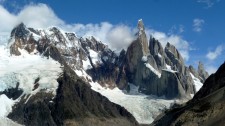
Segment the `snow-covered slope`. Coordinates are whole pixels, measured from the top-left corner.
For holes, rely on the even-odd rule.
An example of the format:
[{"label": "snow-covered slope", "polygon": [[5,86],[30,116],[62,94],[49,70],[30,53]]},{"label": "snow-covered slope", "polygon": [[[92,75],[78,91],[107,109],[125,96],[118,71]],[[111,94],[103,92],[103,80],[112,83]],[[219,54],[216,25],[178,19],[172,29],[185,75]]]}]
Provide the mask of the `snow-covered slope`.
[{"label": "snow-covered slope", "polygon": [[[62,72],[61,67],[60,69],[61,65],[58,62],[51,59],[51,58],[47,59],[46,57],[41,57],[40,55],[28,54],[25,50],[21,50],[19,51],[23,54],[20,56],[10,56],[9,50],[4,46],[0,46],[0,92],[7,90],[11,88],[16,88],[17,85],[18,87],[18,88],[23,90],[23,94],[30,97],[30,96],[34,95],[41,90],[44,91],[48,92],[52,92],[54,95],[59,83],[56,80]],[[17,125],[16,123],[12,122],[8,119],[6,117],[11,111],[14,104],[20,100],[20,97],[16,100],[9,99],[5,94],[1,94],[3,95],[0,95],[0,102],[1,106],[0,113],[0,124],[1,126],[6,125],[12,126]],[[19,81],[19,86],[17,84]]]},{"label": "snow-covered slope", "polygon": [[12,110],[12,106],[15,104],[16,100],[9,99],[6,95],[2,94],[1,96],[0,94],[0,102],[1,106],[0,113],[0,126],[20,126],[20,125],[12,121],[6,117]]},{"label": "snow-covered slope", "polygon": [[200,89],[203,85],[200,80],[191,73],[191,76],[194,82],[194,87],[195,85],[196,92],[200,90]]},{"label": "snow-covered slope", "polygon": [[[39,55],[29,54],[25,51],[24,50],[20,50],[21,53],[22,51],[22,56],[10,56],[8,50],[4,46],[0,46],[0,70],[1,68],[0,75],[0,91],[4,91],[6,89],[11,88],[15,88],[18,82],[20,83],[19,88],[23,89],[25,95],[26,94],[32,94],[42,89],[46,89],[46,91],[50,91],[54,93],[58,85],[57,81],[56,80],[59,76],[62,71],[60,67],[62,66],[58,63],[58,62],[51,59],[51,58],[47,59],[46,57],[42,57]],[[36,90],[34,89],[35,81],[36,79],[40,79],[36,82],[39,86]]]},{"label": "snow-covered slope", "polygon": [[[125,91],[123,91],[117,88],[112,89],[106,88],[101,87],[98,83],[91,83],[92,89],[100,93],[104,96],[106,96],[109,100],[126,108],[136,119],[140,124],[148,124],[152,123],[157,116],[165,110],[169,108],[175,101],[176,100],[166,100],[166,99],[150,95],[146,95],[139,93],[135,94],[129,93],[125,93]],[[131,87],[131,90],[138,90],[138,87],[135,87],[133,84]]]}]

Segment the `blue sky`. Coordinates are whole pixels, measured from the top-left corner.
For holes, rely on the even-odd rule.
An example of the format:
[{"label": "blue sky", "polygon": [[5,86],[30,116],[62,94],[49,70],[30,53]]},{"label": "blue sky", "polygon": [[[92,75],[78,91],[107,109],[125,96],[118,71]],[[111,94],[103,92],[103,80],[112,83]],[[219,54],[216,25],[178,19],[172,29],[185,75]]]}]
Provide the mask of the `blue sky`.
[{"label": "blue sky", "polygon": [[[86,28],[88,24],[94,24],[94,26],[102,27],[101,22],[108,22],[113,28],[119,25],[122,26],[132,31],[136,26],[138,19],[142,18],[147,29],[149,29],[149,34],[153,32],[157,35],[157,33],[162,33],[166,36],[164,40],[174,40],[177,36],[179,41],[183,42],[174,42],[175,46],[188,46],[188,48],[182,47],[178,48],[188,53],[188,58],[186,61],[187,64],[193,64],[195,67],[199,60],[202,61],[210,72],[214,71],[218,66],[224,62],[225,46],[225,24],[225,1],[223,0],[150,0],[79,0],[68,0],[64,1],[48,0],[23,0],[19,1],[13,0],[0,0],[1,7],[16,18],[23,17],[28,20],[34,16],[39,15],[38,11],[36,15],[23,14],[22,11],[29,6],[35,6],[39,3],[44,3],[47,7],[53,13],[51,19],[59,21],[51,24],[63,24],[71,27],[75,24],[83,24]],[[0,11],[0,19],[4,21],[4,16],[3,18]],[[38,7],[37,9],[42,9],[42,7]],[[78,30],[70,29],[76,32]],[[19,15],[27,15],[25,16],[17,16]],[[187,44],[183,43],[187,42]]]}]

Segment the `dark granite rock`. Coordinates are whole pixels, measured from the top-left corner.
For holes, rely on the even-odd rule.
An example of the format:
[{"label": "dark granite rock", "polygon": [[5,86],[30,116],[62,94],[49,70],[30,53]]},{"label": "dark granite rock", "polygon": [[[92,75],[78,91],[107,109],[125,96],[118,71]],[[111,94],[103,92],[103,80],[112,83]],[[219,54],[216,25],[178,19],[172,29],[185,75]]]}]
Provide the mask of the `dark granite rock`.
[{"label": "dark granite rock", "polygon": [[[151,36],[150,35],[149,45],[149,49],[151,54],[154,58],[155,61],[157,65],[158,70],[161,70],[166,68],[165,57],[165,53],[163,48],[160,42]],[[150,64],[154,66],[151,62]],[[149,60],[152,61],[154,60]]]},{"label": "dark granite rock", "polygon": [[5,90],[1,92],[0,91],[0,95],[4,94],[9,98],[15,100],[21,96],[23,92],[23,90],[19,88],[17,87],[19,87],[19,83],[18,82],[15,88],[10,88]]},{"label": "dark granite rock", "polygon": [[[158,39],[157,40],[151,36],[149,42],[149,49],[145,49],[146,44],[147,45],[145,40],[147,39],[145,34],[143,22],[140,20],[138,26],[139,30],[137,40],[133,41],[127,50],[126,59],[126,74],[128,78],[128,82],[140,86],[139,91],[147,94],[151,94],[159,96],[164,96],[169,99],[176,98],[190,98],[190,94],[194,94],[195,90],[193,84],[194,83],[190,74],[189,68],[185,67],[184,61],[181,55],[177,49],[172,45],[168,42],[164,50]],[[166,68],[170,66],[172,68]]]}]

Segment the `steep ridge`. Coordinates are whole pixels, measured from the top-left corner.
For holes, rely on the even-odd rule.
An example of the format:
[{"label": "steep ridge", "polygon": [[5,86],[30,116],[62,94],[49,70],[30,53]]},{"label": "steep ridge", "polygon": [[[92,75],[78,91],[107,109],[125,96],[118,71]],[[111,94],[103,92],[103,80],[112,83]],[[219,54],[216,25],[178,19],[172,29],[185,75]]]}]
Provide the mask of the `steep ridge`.
[{"label": "steep ridge", "polygon": [[224,125],[225,121],[224,120],[225,116],[224,111],[225,113],[225,97],[224,93],[225,89],[225,84],[224,80],[225,76],[225,63],[220,66],[220,67],[215,74],[213,74],[209,77],[206,80],[202,88],[195,94],[194,98],[187,103],[183,105],[175,107],[175,108],[165,113],[165,115],[160,116],[152,125],[160,126],[165,124],[173,126],[176,125],[191,125],[208,126],[215,125],[220,126]]}]

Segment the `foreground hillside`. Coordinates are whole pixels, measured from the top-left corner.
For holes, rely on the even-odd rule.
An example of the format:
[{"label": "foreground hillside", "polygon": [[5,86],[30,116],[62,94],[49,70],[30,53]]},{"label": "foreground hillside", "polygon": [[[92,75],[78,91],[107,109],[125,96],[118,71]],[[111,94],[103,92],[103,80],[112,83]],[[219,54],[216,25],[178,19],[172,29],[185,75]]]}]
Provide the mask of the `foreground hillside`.
[{"label": "foreground hillside", "polygon": [[223,126],[225,123],[225,93],[225,63],[220,66],[220,67],[215,74],[212,74],[205,82],[202,88],[196,94],[192,100],[185,104],[174,108],[167,112],[163,115],[159,116],[157,120],[154,121],[152,125],[161,126],[167,124],[167,125],[176,126],[183,125],[190,126],[188,125],[195,126],[213,126],[211,125],[218,126]]}]

